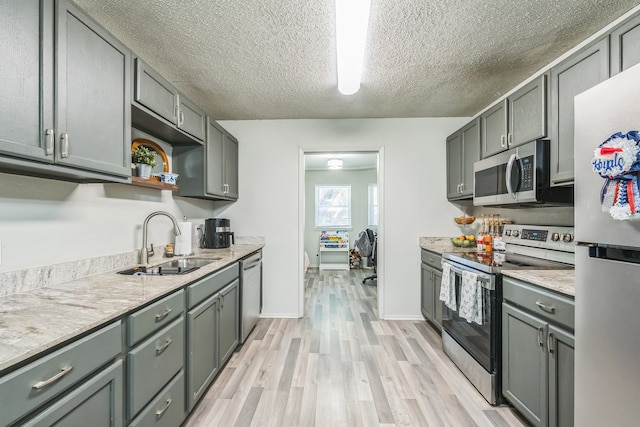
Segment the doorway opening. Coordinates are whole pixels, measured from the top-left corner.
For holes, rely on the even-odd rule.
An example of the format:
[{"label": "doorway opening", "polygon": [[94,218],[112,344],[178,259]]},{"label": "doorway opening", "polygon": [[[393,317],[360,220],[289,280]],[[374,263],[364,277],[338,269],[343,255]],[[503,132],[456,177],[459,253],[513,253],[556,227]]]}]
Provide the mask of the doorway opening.
[{"label": "doorway opening", "polygon": [[[300,281],[300,315],[304,316],[305,281],[307,272],[323,275],[331,274],[363,278],[373,275],[374,270],[370,256],[360,258],[352,251],[361,233],[367,234],[367,229],[373,231],[377,238],[376,267],[377,279],[365,281],[367,286],[375,287],[373,294],[377,296],[378,315],[383,318],[383,240],[383,192],[382,161],[383,153],[381,148],[379,151],[333,151],[329,152],[313,151],[301,152],[300,221],[300,246],[302,259]],[[353,274],[353,269],[359,269],[358,274]],[[342,167],[336,168],[336,163]]]}]

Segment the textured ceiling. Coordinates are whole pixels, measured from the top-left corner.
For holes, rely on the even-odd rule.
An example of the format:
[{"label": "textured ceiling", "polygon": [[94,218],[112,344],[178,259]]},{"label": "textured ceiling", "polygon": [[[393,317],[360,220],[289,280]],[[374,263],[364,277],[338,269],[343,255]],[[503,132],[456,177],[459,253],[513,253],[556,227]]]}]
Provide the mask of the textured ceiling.
[{"label": "textured ceiling", "polygon": [[549,63],[638,4],[639,0],[372,0],[371,13],[362,85],[356,95],[344,96],[337,91],[334,10],[334,0],[74,0],[79,5],[216,120],[252,119],[421,117],[472,116]]}]

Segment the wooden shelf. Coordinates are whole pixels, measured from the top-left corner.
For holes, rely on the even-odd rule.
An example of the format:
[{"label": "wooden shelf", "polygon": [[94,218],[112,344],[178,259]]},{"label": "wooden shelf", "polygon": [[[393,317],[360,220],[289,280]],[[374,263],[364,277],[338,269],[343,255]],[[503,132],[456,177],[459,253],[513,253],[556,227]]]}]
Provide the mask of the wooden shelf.
[{"label": "wooden shelf", "polygon": [[137,186],[162,190],[178,191],[178,186],[171,184],[169,184],[158,181],[132,176],[131,184]]}]

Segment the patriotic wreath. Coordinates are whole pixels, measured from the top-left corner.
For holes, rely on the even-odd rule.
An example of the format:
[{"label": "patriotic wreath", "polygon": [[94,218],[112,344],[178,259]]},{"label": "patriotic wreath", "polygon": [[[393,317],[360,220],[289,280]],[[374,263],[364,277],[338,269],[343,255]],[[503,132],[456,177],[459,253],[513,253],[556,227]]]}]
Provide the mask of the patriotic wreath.
[{"label": "patriotic wreath", "polygon": [[638,176],[640,172],[640,148],[638,144],[640,137],[639,132],[634,130],[624,134],[618,131],[597,147],[594,152],[594,157],[592,161],[593,171],[606,179],[600,193],[600,199],[603,211],[608,212],[615,220],[628,220],[640,214],[640,191],[638,185]]}]

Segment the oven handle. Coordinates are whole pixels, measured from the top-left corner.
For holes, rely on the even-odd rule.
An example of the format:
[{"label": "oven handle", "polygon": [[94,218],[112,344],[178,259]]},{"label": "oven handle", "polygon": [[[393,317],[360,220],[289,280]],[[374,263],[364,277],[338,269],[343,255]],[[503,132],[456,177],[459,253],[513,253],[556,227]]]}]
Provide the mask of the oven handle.
[{"label": "oven handle", "polygon": [[455,274],[462,276],[462,271],[469,271],[478,274],[478,279],[481,283],[482,287],[489,290],[495,290],[495,285],[491,279],[491,276],[483,273],[480,273],[474,270],[470,269],[466,269],[457,267],[450,263],[443,260],[441,264],[447,264],[451,266],[451,271]]}]

